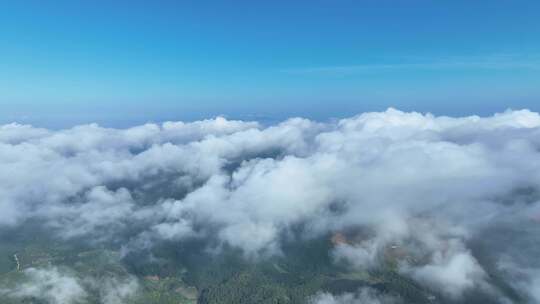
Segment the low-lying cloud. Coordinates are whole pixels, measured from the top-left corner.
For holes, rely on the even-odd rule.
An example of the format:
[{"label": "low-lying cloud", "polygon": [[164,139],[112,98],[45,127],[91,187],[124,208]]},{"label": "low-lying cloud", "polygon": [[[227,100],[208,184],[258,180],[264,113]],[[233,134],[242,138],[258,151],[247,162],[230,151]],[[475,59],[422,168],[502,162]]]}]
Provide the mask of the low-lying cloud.
[{"label": "low-lying cloud", "polygon": [[391,296],[386,295],[382,295],[375,290],[368,288],[361,288],[358,292],[354,293],[347,293],[340,295],[336,296],[328,293],[320,293],[311,298],[310,304],[400,304],[404,303],[399,299]]},{"label": "low-lying cloud", "polygon": [[[128,251],[140,247],[148,247],[160,240],[212,239],[214,246],[228,245],[242,249],[248,259],[281,253],[281,244],[301,227],[300,238],[311,238],[362,227],[371,232],[356,241],[337,245],[332,254],[338,262],[348,261],[356,267],[369,268],[388,250],[407,250],[417,261],[403,260],[399,266],[400,272],[456,300],[473,287],[490,289],[488,276],[470,247],[477,239],[488,246],[494,259],[500,259],[507,249],[487,232],[518,223],[528,229],[512,232],[513,238],[526,240],[534,236],[540,221],[540,114],[526,110],[505,112],[489,117],[440,117],[390,109],[385,112],[363,114],[327,124],[296,118],[266,128],[255,122],[232,121],[220,118],[190,123],[174,122],[144,125],[126,129],[110,129],[91,124],[55,131],[16,124],[0,126],[0,226],[14,227],[38,218],[60,238],[70,239],[83,237],[91,242],[115,242]],[[524,241],[516,267],[540,267],[534,254],[539,246]],[[530,284],[538,277],[527,273],[518,285],[527,297],[538,300],[538,290]],[[325,299],[322,303],[356,303],[347,300]]]},{"label": "low-lying cloud", "polygon": [[30,268],[23,271],[27,281],[9,290],[1,290],[0,295],[10,298],[25,298],[29,297],[42,300],[52,304],[73,304],[80,303],[87,297],[87,293],[82,286],[76,277],[67,273],[63,273],[56,268],[42,269]]},{"label": "low-lying cloud", "polygon": [[[28,268],[23,271],[23,282],[9,288],[0,289],[0,297],[10,299],[32,299],[42,301],[51,304],[67,304],[88,303],[88,300],[97,295],[97,302],[105,304],[120,304],[129,303],[132,298],[136,295],[140,288],[137,279],[131,276],[121,278],[115,277],[95,278],[97,277],[79,277],[75,271],[65,267],[61,268],[51,266],[43,268]],[[13,285],[13,281],[8,284]]]}]

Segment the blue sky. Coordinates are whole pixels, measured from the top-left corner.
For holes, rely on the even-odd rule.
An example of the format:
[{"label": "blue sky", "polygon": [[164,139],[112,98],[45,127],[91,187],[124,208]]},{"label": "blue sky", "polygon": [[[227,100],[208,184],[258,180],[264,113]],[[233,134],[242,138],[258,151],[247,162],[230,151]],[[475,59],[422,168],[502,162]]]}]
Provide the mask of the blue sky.
[{"label": "blue sky", "polygon": [[179,119],[189,120],[222,114],[235,118],[274,119],[298,115],[318,119],[348,116],[364,111],[383,110],[389,107],[451,115],[480,114],[485,115],[508,108],[540,110],[540,1],[480,0],[429,1],[413,0],[211,1],[103,1],[53,1],[8,0],[0,2],[0,123],[16,121],[48,126],[60,126],[95,121],[107,125],[126,125],[148,121]]}]

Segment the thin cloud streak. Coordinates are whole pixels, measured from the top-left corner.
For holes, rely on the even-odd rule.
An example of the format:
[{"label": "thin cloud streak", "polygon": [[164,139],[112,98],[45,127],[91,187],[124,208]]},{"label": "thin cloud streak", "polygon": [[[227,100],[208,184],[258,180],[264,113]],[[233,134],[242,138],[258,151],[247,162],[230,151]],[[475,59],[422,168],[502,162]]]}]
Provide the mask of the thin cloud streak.
[{"label": "thin cloud streak", "polygon": [[493,56],[486,59],[476,59],[472,60],[462,59],[452,59],[427,62],[399,63],[347,65],[298,68],[294,68],[282,70],[282,72],[299,75],[309,75],[336,76],[360,74],[375,72],[399,70],[461,70],[465,69],[470,70],[540,70],[540,61],[536,58],[531,60],[521,59],[516,59],[511,56]]}]

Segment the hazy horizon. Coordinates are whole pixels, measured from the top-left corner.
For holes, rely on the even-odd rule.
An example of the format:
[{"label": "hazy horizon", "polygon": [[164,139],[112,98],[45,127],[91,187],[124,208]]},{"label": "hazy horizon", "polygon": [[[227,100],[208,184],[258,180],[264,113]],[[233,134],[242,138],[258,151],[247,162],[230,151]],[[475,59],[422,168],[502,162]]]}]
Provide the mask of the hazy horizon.
[{"label": "hazy horizon", "polygon": [[539,1],[454,1],[442,4],[429,1],[319,1],[275,1],[271,3],[215,1],[208,3],[193,1],[65,1],[3,1],[0,7],[0,123],[25,122],[42,126],[61,127],[92,122],[113,126],[127,126],[147,121],[192,120],[223,115],[236,118],[263,117],[279,120],[293,116],[324,120],[394,107],[406,111],[430,112],[439,115],[461,116],[478,114],[485,116],[511,108],[540,111],[540,23],[537,13],[540,9]]}]

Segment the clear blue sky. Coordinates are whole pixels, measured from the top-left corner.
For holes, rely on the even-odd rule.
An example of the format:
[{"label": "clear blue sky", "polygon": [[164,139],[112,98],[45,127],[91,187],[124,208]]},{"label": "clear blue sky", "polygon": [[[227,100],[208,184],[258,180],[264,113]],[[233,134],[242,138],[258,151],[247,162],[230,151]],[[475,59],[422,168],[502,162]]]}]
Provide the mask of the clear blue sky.
[{"label": "clear blue sky", "polygon": [[4,0],[0,3],[0,123],[16,121],[52,126],[97,121],[110,126],[171,119],[193,119],[221,114],[242,118],[279,118],[296,115],[321,119],[352,115],[361,111],[382,110],[390,106],[405,110],[417,110],[449,115],[488,114],[508,108],[527,108],[540,111],[540,1],[500,0],[347,0],[273,1],[141,1],[137,0],[55,1]]}]

